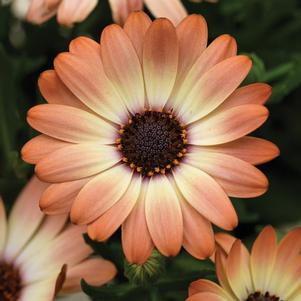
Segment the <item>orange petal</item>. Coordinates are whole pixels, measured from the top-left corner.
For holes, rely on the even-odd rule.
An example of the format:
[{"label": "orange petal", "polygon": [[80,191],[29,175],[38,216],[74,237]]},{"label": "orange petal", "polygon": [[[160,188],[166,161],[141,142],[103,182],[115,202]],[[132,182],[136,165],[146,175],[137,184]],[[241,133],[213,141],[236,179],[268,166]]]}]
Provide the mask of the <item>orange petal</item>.
[{"label": "orange petal", "polygon": [[95,220],[115,204],[120,199],[127,189],[131,181],[133,172],[126,166],[122,165],[118,165],[103,172],[87,183],[80,192],[72,205],[71,214],[71,220],[77,224],[88,224]]},{"label": "orange petal", "polygon": [[179,53],[178,38],[174,27],[171,22],[165,19],[157,19],[152,24],[146,34],[145,37],[143,52],[143,69],[147,99],[151,108],[158,110],[164,107],[171,93],[175,83],[177,72]]},{"label": "orange petal", "polygon": [[128,217],[122,225],[122,244],[125,255],[127,259],[130,263],[143,264],[151,255],[154,246],[148,229],[146,220],[145,211],[145,195],[147,188],[147,183],[143,182],[142,188],[140,196],[134,208]]},{"label": "orange petal", "polygon": [[207,220],[192,207],[184,200],[180,201],[183,218],[184,235],[183,242],[183,246],[190,254],[199,259],[204,259],[209,257],[214,251],[215,245],[214,238],[214,234],[212,228],[211,223]]},{"label": "orange petal", "polygon": [[220,295],[214,293],[208,292],[201,292],[203,293],[198,293],[194,295],[193,295],[186,299],[186,301],[225,301],[224,297]]},{"label": "orange petal", "polygon": [[251,104],[249,105],[244,105],[232,108],[217,114],[214,112],[205,118],[194,124],[189,129],[189,143],[196,145],[213,145],[226,143],[235,140],[244,136],[255,130],[265,122],[268,117],[268,111],[264,106]]},{"label": "orange petal", "polygon": [[216,274],[219,282],[221,285],[229,294],[234,296],[234,298],[236,298],[230,286],[226,271],[227,258],[227,254],[220,248],[218,248],[216,249],[215,258]]},{"label": "orange petal", "polygon": [[[201,77],[212,67],[226,59],[236,55],[237,47],[236,43],[234,38],[228,35],[222,35],[214,40],[201,54],[190,68],[186,70],[186,74],[185,79],[181,78],[181,82],[178,83],[177,93],[174,92],[172,97],[169,102],[169,106],[174,108],[176,111],[180,110],[183,104],[183,99],[186,99],[187,97]],[[207,26],[206,31],[203,35],[202,42],[205,38],[207,43]],[[185,57],[190,57],[186,55],[187,50],[184,44],[184,53]],[[223,72],[227,72],[224,69]],[[193,49],[196,47],[192,47]]]},{"label": "orange petal", "polygon": [[143,12],[135,12],[131,13],[126,22],[124,26],[124,30],[127,34],[131,40],[137,53],[140,60],[142,62],[143,43],[145,34],[147,31],[152,22],[148,15]]},{"label": "orange petal", "polygon": [[249,136],[247,136],[228,143],[217,145],[207,146],[203,146],[199,147],[200,150],[208,152],[219,153],[227,154],[237,158],[245,161],[253,165],[261,164],[269,161],[280,155],[279,154],[279,150],[277,146],[271,142],[263,139]]},{"label": "orange petal", "polygon": [[43,72],[42,72],[39,78],[38,83],[41,93],[48,103],[53,104],[69,105],[70,106],[85,110],[89,110],[72,92],[68,89],[56,74],[55,70],[48,70]]},{"label": "orange petal", "polygon": [[176,26],[180,21],[187,16],[187,12],[181,1],[177,0],[160,1],[154,0],[144,0],[144,1],[148,8],[155,17],[160,18],[158,17],[163,17],[167,18],[173,22]]},{"label": "orange petal", "polygon": [[231,287],[233,291],[239,300],[245,300],[248,298],[249,294],[254,292],[255,290],[252,283],[250,271],[250,258],[249,254],[247,250],[240,240],[236,240],[232,247],[227,260],[226,270],[228,279]]},{"label": "orange petal", "polygon": [[176,256],[180,250],[183,240],[183,222],[180,204],[178,198],[174,189],[166,176],[162,175],[157,177],[152,177],[149,184],[145,201],[145,211],[148,228],[153,241],[158,250],[165,256]]},{"label": "orange petal", "polygon": [[253,282],[255,287],[260,291],[269,291],[270,278],[273,272],[274,263],[277,251],[277,243],[276,232],[271,226],[267,226],[259,235],[255,241],[252,248],[250,262],[251,269]]},{"label": "orange petal", "polygon": [[93,141],[97,141],[97,143],[105,143],[110,144],[115,142],[115,129],[110,124],[95,116],[82,110],[68,106],[52,104],[45,104],[41,105],[38,105],[32,108],[28,112],[27,121],[32,127],[41,132],[54,138],[70,142],[76,143]]},{"label": "orange petal", "polygon": [[98,2],[98,0],[91,0],[87,1],[77,0],[62,0],[61,4],[60,4],[58,9],[57,16],[58,23],[59,23],[66,26],[71,27],[74,23],[81,22],[86,19],[91,12],[96,6]]},{"label": "orange petal", "polygon": [[41,24],[45,22],[55,15],[57,11],[57,7],[49,7],[43,2],[45,1],[37,0],[32,0],[30,3],[28,10],[26,14],[26,20],[32,23],[37,24]]},{"label": "orange petal", "polygon": [[216,108],[237,88],[247,75],[250,70],[252,63],[248,57],[244,56],[235,56],[227,59],[214,66],[208,71],[197,81],[195,81],[193,87],[187,97],[182,98],[182,106],[177,111],[178,115],[185,120],[185,123],[191,123],[198,120],[211,112]]},{"label": "orange petal", "polygon": [[130,13],[135,11],[139,11],[143,10],[143,0],[109,0],[109,3],[111,7],[113,19],[117,24],[123,25],[127,19]]},{"label": "orange petal", "polygon": [[3,201],[1,197],[0,198],[0,257],[3,249],[4,249],[6,241],[7,229],[7,222],[5,209]]},{"label": "orange petal", "polygon": [[144,85],[141,65],[136,51],[129,37],[119,25],[109,25],[103,31],[101,37],[101,51],[103,62],[105,72],[125,102],[130,112],[134,114],[143,110],[145,104]]},{"label": "orange petal", "polygon": [[94,143],[85,143],[81,144],[77,144],[65,147],[54,152],[39,161],[35,169],[37,176],[44,181],[52,183],[57,183],[77,180],[97,174],[111,167],[120,161],[121,158],[115,146],[101,145]]},{"label": "orange petal", "polygon": [[272,93],[272,88],[268,84],[262,83],[256,83],[241,87],[234,91],[223,103],[218,109],[223,110],[231,108],[237,106],[248,104],[257,104],[261,105],[265,104],[265,103],[271,95]]},{"label": "orange petal", "polygon": [[178,76],[177,74],[179,80],[182,80],[187,73],[191,67],[196,61],[203,51],[206,49],[208,36],[208,31],[207,24],[205,18],[200,15],[193,14],[188,16],[177,26],[176,30],[179,42],[179,55]]},{"label": "orange petal", "polygon": [[202,170],[214,178],[223,188],[228,196],[246,198],[259,196],[266,192],[268,185],[268,180],[264,174],[252,165],[235,157],[220,153],[206,152],[196,147],[192,147],[186,157],[185,156],[186,163],[190,164]]},{"label": "orange petal", "polygon": [[199,169],[183,163],[175,170],[173,174],[178,187],[185,198],[195,209],[207,219],[223,229],[230,230],[237,226],[237,216],[233,207],[229,199],[221,187],[210,176]]},{"label": "orange petal", "polygon": [[118,94],[114,87],[105,74],[101,57],[101,52],[100,45],[91,39],[83,37],[79,37],[71,42],[69,46],[71,53],[63,53],[58,55],[54,61],[55,70],[60,78],[75,96],[82,101],[85,105],[98,114],[116,123],[122,123],[127,119],[127,115],[125,107],[122,100]]},{"label": "orange petal", "polygon": [[7,239],[6,246],[4,252],[4,258],[9,261],[14,259],[20,252],[32,236],[37,230],[44,216],[38,207],[38,203],[42,193],[46,188],[49,184],[44,183],[40,181],[34,176],[25,187],[19,195],[16,201],[11,213],[9,217],[8,226]]},{"label": "orange petal", "polygon": [[99,258],[92,258],[86,260],[75,266],[67,270],[67,277],[62,289],[62,293],[69,293],[74,292],[81,291],[81,286],[80,284],[82,278],[90,285],[95,286],[100,286],[105,284],[112,280],[115,276],[117,272],[116,267],[110,261]]},{"label": "orange petal", "polygon": [[80,180],[63,183],[55,184],[50,185],[44,192],[41,197],[40,202],[40,207],[42,211],[49,215],[53,215],[69,213],[73,202],[79,192],[83,187],[87,183],[91,180],[91,176]]},{"label": "orange petal", "polygon": [[233,245],[236,240],[236,238],[229,234],[225,233],[216,233],[215,236],[215,240],[218,246],[227,254],[229,254],[231,249]]},{"label": "orange petal", "polygon": [[200,279],[191,283],[189,287],[189,296],[196,295],[194,294],[200,293],[204,293],[208,292],[209,293],[213,293],[220,296],[224,298],[224,299],[221,300],[232,300],[228,293],[221,287],[215,283],[209,280],[204,279]]},{"label": "orange petal", "polygon": [[62,148],[72,145],[68,142],[63,141],[55,139],[45,135],[40,135],[33,138],[26,143],[23,147],[21,151],[22,159],[28,163],[35,164],[43,158],[47,156],[53,152]]},{"label": "orange petal", "polygon": [[129,215],[136,203],[140,193],[142,182],[142,178],[139,176],[136,177],[134,176],[127,190],[120,200],[95,221],[88,226],[88,233],[90,237],[94,240],[103,241],[107,240],[119,227]]}]

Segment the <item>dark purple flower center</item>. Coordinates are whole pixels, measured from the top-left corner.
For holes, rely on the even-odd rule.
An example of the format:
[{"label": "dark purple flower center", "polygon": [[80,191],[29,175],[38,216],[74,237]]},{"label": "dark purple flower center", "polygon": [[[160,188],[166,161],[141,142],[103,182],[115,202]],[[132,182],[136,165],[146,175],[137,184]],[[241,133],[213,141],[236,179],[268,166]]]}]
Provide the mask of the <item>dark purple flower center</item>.
[{"label": "dark purple flower center", "polygon": [[284,301],[274,295],[272,295],[268,292],[267,292],[264,294],[263,294],[259,292],[255,292],[255,293],[249,295],[249,297],[244,301]]},{"label": "dark purple flower center", "polygon": [[124,126],[120,129],[120,137],[117,142],[119,148],[123,155],[123,161],[138,172],[145,176],[151,176],[157,173],[161,173],[163,174],[170,171],[172,167],[178,165],[180,160],[186,152],[185,146],[187,142],[186,135],[186,131],[175,117],[169,112],[146,111],[141,114],[136,114],[130,119],[128,124]]},{"label": "dark purple flower center", "polygon": [[22,283],[20,275],[19,270],[14,267],[13,265],[3,262],[0,261],[0,300],[3,301],[16,301],[19,299],[22,287]]}]

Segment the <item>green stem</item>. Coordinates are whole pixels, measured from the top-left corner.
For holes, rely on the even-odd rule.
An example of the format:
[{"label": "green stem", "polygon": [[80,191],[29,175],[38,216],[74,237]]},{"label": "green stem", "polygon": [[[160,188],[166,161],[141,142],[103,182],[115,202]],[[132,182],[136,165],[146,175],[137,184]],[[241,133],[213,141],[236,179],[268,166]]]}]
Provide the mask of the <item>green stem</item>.
[{"label": "green stem", "polygon": [[273,81],[278,78],[281,77],[286,74],[290,71],[293,65],[294,64],[290,62],[278,66],[267,72],[266,73],[264,79],[264,81],[269,82]]}]

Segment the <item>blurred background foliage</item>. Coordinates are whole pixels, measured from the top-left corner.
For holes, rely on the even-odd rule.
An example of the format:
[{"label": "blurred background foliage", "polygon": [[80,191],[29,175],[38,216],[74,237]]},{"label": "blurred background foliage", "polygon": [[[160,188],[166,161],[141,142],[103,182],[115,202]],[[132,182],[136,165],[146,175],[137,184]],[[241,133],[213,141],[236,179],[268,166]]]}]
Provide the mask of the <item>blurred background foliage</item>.
[{"label": "blurred background foliage", "polygon": [[[270,117],[267,123],[255,134],[273,141],[280,147],[281,157],[261,167],[270,180],[270,189],[264,196],[255,199],[241,200],[233,200],[240,216],[240,224],[233,234],[251,241],[263,225],[271,224],[277,227],[280,232],[292,226],[301,224],[301,156],[301,1],[294,0],[220,0],[218,4],[183,2],[190,13],[198,13],[204,15],[209,25],[209,37],[210,41],[222,33],[229,33],[237,39],[240,53],[246,53],[253,58],[253,69],[245,82],[265,81],[273,86],[273,94],[267,104],[270,111]],[[35,134],[26,123],[26,111],[35,104],[44,102],[37,88],[37,80],[41,71],[51,68],[54,57],[59,53],[67,50],[70,40],[82,34],[99,40],[101,30],[113,21],[107,0],[100,0],[97,8],[86,21],[70,29],[59,27],[54,19],[41,26],[34,26],[18,20],[11,14],[9,6],[0,7],[0,133],[1,137],[0,160],[0,191],[9,209],[21,188],[32,174],[33,168],[21,161],[20,152],[21,146]],[[183,300],[186,295],[188,282],[203,277],[213,278],[213,268],[209,261],[201,262],[194,259],[184,251],[175,259],[163,259],[158,256],[154,260],[159,260],[160,274],[157,281],[146,276],[146,280],[138,284],[131,270],[131,266],[125,265],[120,245],[120,232],[116,234],[107,244],[97,244],[88,240],[99,254],[114,261],[120,270],[119,277],[109,286],[102,288],[92,288],[83,282],[83,290],[97,300]],[[132,280],[130,285],[127,281],[126,276]]]}]

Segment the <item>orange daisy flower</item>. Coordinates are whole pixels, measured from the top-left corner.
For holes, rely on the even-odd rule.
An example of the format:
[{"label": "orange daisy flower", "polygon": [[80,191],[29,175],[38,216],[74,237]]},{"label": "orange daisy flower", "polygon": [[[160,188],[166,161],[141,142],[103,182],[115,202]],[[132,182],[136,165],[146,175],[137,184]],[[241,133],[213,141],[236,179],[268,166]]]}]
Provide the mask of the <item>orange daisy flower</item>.
[{"label": "orange daisy flower", "polygon": [[[33,177],[19,196],[7,221],[3,201],[0,199],[0,301],[52,301],[56,291],[62,287],[62,294],[80,291],[80,281],[83,277],[87,282],[96,285],[102,285],[112,280],[116,273],[116,267],[110,262],[100,258],[88,258],[93,252],[91,248],[84,243],[82,235],[84,231],[83,227],[66,225],[68,216],[64,215],[47,217],[39,210],[38,203],[40,196],[48,185]],[[67,274],[57,281],[59,275],[63,265],[67,265]]]},{"label": "orange daisy flower", "polygon": [[251,69],[251,61],[248,57],[236,54],[236,41],[229,35],[221,35],[207,47],[207,26],[204,18],[198,15],[190,15],[176,28],[168,19],[158,19],[152,22],[146,14],[140,12],[131,14],[123,29],[117,25],[111,25],[105,28],[101,36],[101,44],[82,36],[71,42],[69,52],[58,55],[54,62],[54,69],[43,72],[39,80],[39,87],[48,104],[38,105],[28,111],[28,123],[43,134],[33,139],[24,146],[22,154],[25,161],[36,164],[36,173],[40,179],[53,183],[42,196],[40,206],[47,214],[59,214],[71,211],[72,222],[79,224],[89,224],[88,233],[94,239],[102,241],[108,239],[122,223],[122,240],[125,253],[129,261],[141,263],[148,259],[154,244],[165,256],[176,255],[182,246],[197,258],[207,257],[214,251],[214,238],[211,223],[229,231],[237,225],[237,216],[228,196],[243,197],[254,197],[262,194],[267,190],[268,180],[254,165],[270,160],[278,155],[278,148],[270,142],[245,135],[259,127],[268,118],[268,111],[263,105],[272,91],[267,84],[259,83],[237,88]]},{"label": "orange daisy flower", "polygon": [[254,243],[250,254],[244,245],[239,240],[223,234],[218,234],[218,243],[223,246],[217,249],[215,260],[216,264],[216,271],[220,286],[211,281],[202,279],[191,283],[189,290],[189,297],[186,301],[293,301],[297,301],[301,300],[301,263],[300,259],[301,243],[301,227],[290,231],[277,245],[277,239],[275,231],[271,226],[267,226],[260,234]]}]

